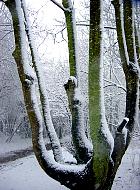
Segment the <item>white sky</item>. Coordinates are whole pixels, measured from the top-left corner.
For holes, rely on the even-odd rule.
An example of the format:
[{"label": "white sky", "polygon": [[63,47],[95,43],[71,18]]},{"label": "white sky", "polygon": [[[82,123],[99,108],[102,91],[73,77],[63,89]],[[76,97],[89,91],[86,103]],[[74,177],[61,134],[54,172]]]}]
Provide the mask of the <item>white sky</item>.
[{"label": "white sky", "polygon": [[[47,26],[46,29],[47,30],[53,32],[53,31],[57,33],[58,29],[59,28],[55,26],[59,24],[59,23],[54,20],[56,19],[62,21],[64,21],[64,15],[63,11],[59,8],[53,3],[49,0],[41,0],[43,1],[38,0],[30,1],[31,0],[26,0],[27,4],[27,6],[31,7],[36,11],[40,10],[38,13],[37,19],[40,26],[40,29],[42,25]],[[67,51],[68,53],[67,47],[67,43],[64,41],[60,43],[55,43],[54,45],[54,40],[52,35],[48,35],[47,38],[39,49],[39,54],[44,54],[45,52],[45,60],[48,59],[54,60],[54,62],[59,60],[62,61],[67,60],[68,58],[68,56]],[[56,40],[59,42],[62,40],[61,34],[60,32],[57,36]],[[65,29],[64,34],[65,38],[67,38],[66,34],[66,30]],[[61,1],[60,0],[56,1],[61,3]],[[39,44],[38,41],[37,44]],[[43,6],[42,8],[40,7]],[[32,3],[33,2],[35,3]]]},{"label": "white sky", "polygon": [[[40,10],[38,13],[37,20],[39,24],[40,27],[40,29],[42,25],[46,25],[47,30],[53,32],[53,33],[57,33],[64,27],[56,27],[56,25],[60,25],[62,23],[60,23],[55,20],[61,21],[63,24],[65,21],[65,17],[63,11],[59,8],[50,0],[26,0],[27,4],[27,6],[31,7],[35,10],[38,11],[40,8]],[[50,60],[53,60],[55,65],[59,61],[62,63],[66,63],[66,60],[68,63],[68,49],[66,41],[62,41],[62,37],[61,33],[58,33],[56,38],[56,42],[54,45],[54,39],[52,35],[48,35],[47,38],[39,49],[39,55],[43,56],[45,52],[45,56],[43,57],[46,63],[47,62]],[[81,2],[85,2],[82,0],[75,0],[74,2],[74,6],[79,8],[77,10],[82,9]],[[66,28],[63,33],[63,37],[67,40],[67,35]],[[55,0],[59,3],[62,4],[62,0]],[[81,16],[78,12],[78,17],[82,17]],[[84,14],[84,10],[82,10],[82,14]],[[39,44],[38,41],[37,44]],[[40,7],[43,6],[42,8]]]}]

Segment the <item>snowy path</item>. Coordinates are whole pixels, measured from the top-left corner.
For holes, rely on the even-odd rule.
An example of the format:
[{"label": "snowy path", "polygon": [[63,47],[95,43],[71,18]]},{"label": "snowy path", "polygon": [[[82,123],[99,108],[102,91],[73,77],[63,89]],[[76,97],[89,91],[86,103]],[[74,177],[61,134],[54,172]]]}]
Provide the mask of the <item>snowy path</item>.
[{"label": "snowy path", "polygon": [[[48,176],[45,173],[40,167],[34,155],[32,155],[27,157],[3,164],[0,164],[0,190],[54,190],[67,190],[69,189],[65,187],[60,185],[60,183],[59,183]],[[124,157],[123,158],[122,163],[118,171],[113,185],[112,190],[140,190],[140,139],[140,135],[135,138],[132,141]]]},{"label": "snowy path", "polygon": [[[31,156],[16,160],[17,161],[10,162],[6,164],[1,165],[0,170],[0,190],[53,190],[68,190],[66,187],[62,186],[56,181],[51,178],[45,174],[43,170],[41,169],[36,160],[34,155],[31,155]],[[132,145],[129,150],[123,159],[122,164],[117,174],[112,190],[140,190],[140,151],[136,152],[136,150]]]},{"label": "snowy path", "polygon": [[132,140],[126,152],[126,153],[123,158],[120,166],[115,178],[114,183],[112,189],[113,190],[140,190],[140,134],[137,134]]},{"label": "snowy path", "polygon": [[34,155],[28,157],[17,160],[13,162],[9,162],[8,164],[4,165],[0,168],[0,190],[44,190],[67,190],[67,188],[63,186],[59,185],[61,184],[51,178],[45,174],[43,170],[41,169],[36,160]]}]

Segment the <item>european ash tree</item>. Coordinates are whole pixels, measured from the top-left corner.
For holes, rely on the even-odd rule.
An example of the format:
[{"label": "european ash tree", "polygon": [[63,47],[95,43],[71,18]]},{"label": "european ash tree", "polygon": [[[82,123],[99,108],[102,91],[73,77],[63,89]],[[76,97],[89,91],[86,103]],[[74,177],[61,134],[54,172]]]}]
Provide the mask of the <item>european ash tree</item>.
[{"label": "european ash tree", "polygon": [[[54,0],[50,0],[64,12],[66,22],[68,39],[69,58],[70,68],[70,77],[68,81],[65,85],[72,117],[72,132],[73,142],[76,152],[75,157],[77,161],[72,163],[65,163],[62,154],[62,148],[54,128],[50,112],[47,92],[45,88],[45,81],[43,77],[34,41],[31,30],[30,21],[28,17],[25,0],[6,0],[5,3],[12,15],[15,39],[15,48],[13,55],[17,64],[18,71],[22,86],[23,95],[32,131],[32,136],[33,148],[37,159],[40,165],[47,174],[64,185],[73,190],[83,189],[110,190],[115,176],[115,175],[125,151],[128,147],[135,124],[138,108],[138,104],[139,66],[138,64],[139,52],[136,47],[137,40],[136,36],[133,4],[132,0],[113,0],[112,5],[114,6],[116,22],[117,36],[121,61],[126,81],[126,101],[125,116],[122,122],[114,131],[114,137],[110,132],[105,115],[103,80],[103,32],[104,28],[103,23],[103,12],[104,0],[97,1],[95,0],[90,0],[90,15],[89,38],[89,67],[88,71],[89,85],[89,122],[86,127],[90,129],[90,136],[84,125],[83,112],[84,99],[81,94],[80,83],[78,49],[76,31],[75,10],[71,0],[62,0],[62,5]],[[51,145],[54,157],[52,157],[46,149],[43,139],[43,127],[44,123],[51,143]],[[32,61],[30,62],[27,55],[27,49],[30,49]],[[37,79],[39,99],[36,94],[35,81]]]}]

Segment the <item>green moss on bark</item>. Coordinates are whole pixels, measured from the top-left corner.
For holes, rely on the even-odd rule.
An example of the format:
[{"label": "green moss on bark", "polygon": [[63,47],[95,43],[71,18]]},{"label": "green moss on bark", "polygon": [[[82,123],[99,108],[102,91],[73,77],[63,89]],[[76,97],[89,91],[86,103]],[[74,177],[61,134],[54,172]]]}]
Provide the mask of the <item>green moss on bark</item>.
[{"label": "green moss on bark", "polygon": [[90,31],[89,48],[90,46],[89,53],[89,114],[90,128],[91,136],[93,143],[93,171],[95,179],[95,189],[97,189],[103,185],[106,179],[108,171],[109,155],[109,147],[107,141],[101,131],[101,123],[100,96],[100,61],[101,51],[100,53],[101,45],[101,41],[100,20],[100,1],[98,1],[94,0],[90,2]]},{"label": "green moss on bark", "polygon": [[[76,61],[75,46],[74,32],[72,16],[72,10],[70,11],[71,10],[67,11],[64,12],[66,21],[68,39],[69,56],[70,70],[70,75],[72,76],[76,76]],[[62,2],[64,7],[68,9],[69,9],[69,4],[67,0],[63,0]]]}]

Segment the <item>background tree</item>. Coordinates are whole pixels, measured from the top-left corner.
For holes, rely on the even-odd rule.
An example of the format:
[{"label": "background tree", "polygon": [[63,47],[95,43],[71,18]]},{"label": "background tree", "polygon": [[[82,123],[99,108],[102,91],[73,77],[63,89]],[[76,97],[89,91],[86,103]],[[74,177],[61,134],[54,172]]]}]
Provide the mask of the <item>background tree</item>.
[{"label": "background tree", "polygon": [[[102,21],[103,7],[103,1],[90,0],[90,25],[89,48],[89,123],[92,142],[93,146],[93,151],[90,140],[83,125],[83,109],[82,109],[84,100],[81,94],[78,65],[79,64],[76,40],[76,34],[74,8],[71,1],[63,0],[63,6],[54,0],[52,0],[65,14],[67,27],[70,65],[70,70],[71,76],[65,87],[67,91],[72,117],[72,128],[73,142],[75,146],[77,162],[72,164],[65,163],[62,154],[62,148],[60,144],[53,125],[48,102],[48,96],[45,87],[41,69],[40,69],[38,57],[32,36],[30,23],[27,15],[27,11],[24,0],[14,0],[16,1],[7,0],[6,4],[12,14],[16,46],[13,55],[16,61],[19,74],[22,85],[23,94],[32,130],[33,146],[34,151],[39,163],[46,173],[71,189],[80,189],[84,188],[89,189],[96,189],[100,190],[111,189],[111,186],[122,157],[130,141],[130,139],[135,123],[135,117],[137,113],[138,97],[139,70],[136,53],[134,22],[132,4],[132,0],[125,0],[121,5],[119,1],[112,1],[115,8],[117,34],[121,60],[123,67],[126,80],[126,106],[125,117],[115,132],[114,139],[109,129],[105,116],[105,111],[103,85],[103,25]],[[45,147],[43,140],[43,127],[44,123],[48,132],[54,156],[54,159],[50,156]],[[32,64],[29,64],[25,42],[27,38],[28,43],[27,45],[30,49],[32,60]],[[36,97],[35,79],[37,80],[39,96],[39,101]]]},{"label": "background tree", "polygon": [[0,120],[1,124],[0,129],[0,133],[5,136],[10,140],[13,135],[14,134],[18,134],[22,137],[27,137],[31,136],[31,131],[29,127],[28,122],[25,118],[27,117],[23,100],[23,94],[22,96],[21,86],[15,62],[11,54],[13,52],[14,46],[14,39],[12,23],[11,16],[7,8],[4,4],[5,3],[0,2],[0,42],[1,40],[0,47],[1,51],[0,52],[0,81],[1,79],[0,88],[0,99],[1,97],[0,106]]}]

